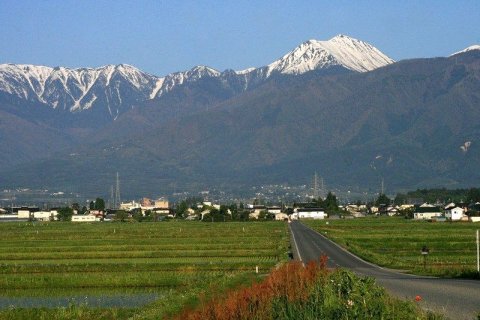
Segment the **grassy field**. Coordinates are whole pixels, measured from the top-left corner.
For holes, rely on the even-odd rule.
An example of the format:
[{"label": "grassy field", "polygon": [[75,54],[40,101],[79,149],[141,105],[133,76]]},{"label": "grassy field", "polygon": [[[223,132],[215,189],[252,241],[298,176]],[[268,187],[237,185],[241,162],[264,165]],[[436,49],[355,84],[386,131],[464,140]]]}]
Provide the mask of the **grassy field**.
[{"label": "grassy field", "polygon": [[[258,265],[259,273],[268,273],[278,264],[288,259],[289,238],[287,225],[282,222],[244,223],[206,223],[173,221],[160,223],[95,223],[91,224],[77,223],[0,223],[0,298],[72,297],[85,296],[85,304],[73,303],[67,308],[25,308],[11,307],[0,310],[0,319],[31,318],[60,319],[119,318],[154,319],[177,312],[187,304],[192,304],[213,289],[221,291],[240,283],[251,281],[256,277],[255,270]],[[129,293],[134,300],[139,294],[155,294],[155,300],[143,307],[89,307],[90,296],[112,296]]]},{"label": "grassy field", "polygon": [[[405,270],[413,273],[452,277],[478,277],[476,270],[476,230],[480,229],[480,225],[469,223],[436,223],[421,221],[415,221],[397,217],[371,217],[359,219],[331,220],[315,221],[311,220],[303,222],[366,260],[390,268]],[[426,259],[426,268],[424,268],[424,259],[421,252],[423,246],[429,247],[429,253]]]}]

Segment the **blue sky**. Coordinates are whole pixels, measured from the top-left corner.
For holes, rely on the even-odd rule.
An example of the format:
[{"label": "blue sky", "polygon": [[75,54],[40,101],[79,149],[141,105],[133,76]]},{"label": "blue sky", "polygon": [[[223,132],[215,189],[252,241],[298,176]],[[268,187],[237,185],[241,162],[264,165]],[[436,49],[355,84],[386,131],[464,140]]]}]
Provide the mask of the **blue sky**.
[{"label": "blue sky", "polygon": [[56,1],[0,0],[0,63],[23,63],[52,66],[81,67],[96,67],[108,64],[128,63],[150,73],[161,76],[171,72],[187,70],[196,65],[206,65],[221,70],[229,68],[237,70],[266,65],[308,39],[327,40],[340,33],[352,36],[370,43],[395,60],[417,57],[445,56],[474,44],[480,44],[480,1],[311,1],[244,1],[238,0],[200,1],[125,1],[121,0],[101,1],[88,0],[82,1],[60,0]]}]

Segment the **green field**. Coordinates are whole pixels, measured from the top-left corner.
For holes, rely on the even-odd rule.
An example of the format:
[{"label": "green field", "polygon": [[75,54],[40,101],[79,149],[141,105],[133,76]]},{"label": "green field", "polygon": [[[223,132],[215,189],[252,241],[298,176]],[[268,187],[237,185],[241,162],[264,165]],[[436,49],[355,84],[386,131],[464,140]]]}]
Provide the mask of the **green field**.
[{"label": "green field", "polygon": [[[480,228],[480,224],[466,223],[436,223],[421,221],[415,221],[397,217],[368,217],[370,218],[315,221],[313,220],[304,220],[303,222],[336,242],[342,246],[366,260],[386,267],[408,271],[413,273],[452,277],[472,277],[479,276],[476,272],[476,230]],[[423,246],[429,247],[429,253],[426,259],[426,265],[424,269],[424,261],[421,251]]]},{"label": "green field", "polygon": [[[85,296],[85,302],[80,308],[77,301],[67,308],[46,309],[34,308],[3,307],[0,311],[0,318],[6,319],[31,317],[56,319],[97,317],[112,318],[157,318],[177,312],[187,304],[195,303],[200,296],[207,296],[210,289],[222,290],[256,277],[255,270],[257,266],[261,275],[270,272],[274,266],[288,259],[289,234],[287,225],[283,222],[241,223],[208,223],[171,221],[159,223],[15,223],[0,223],[0,301],[10,299],[52,299]],[[131,301],[146,296],[151,300],[146,306],[130,306],[126,308],[105,306],[88,307],[94,297],[122,297]]]}]

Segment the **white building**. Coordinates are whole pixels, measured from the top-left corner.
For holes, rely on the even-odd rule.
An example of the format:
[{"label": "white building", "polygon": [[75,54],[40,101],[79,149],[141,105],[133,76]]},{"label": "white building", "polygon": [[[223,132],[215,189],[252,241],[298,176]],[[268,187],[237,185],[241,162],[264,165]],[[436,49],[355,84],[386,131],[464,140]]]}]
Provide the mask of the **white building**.
[{"label": "white building", "polygon": [[93,215],[73,215],[71,221],[74,222],[93,222],[100,221],[100,219]]},{"label": "white building", "polygon": [[132,202],[122,202],[120,205],[120,210],[130,211],[134,209],[141,208],[141,204],[134,201],[130,201]]},{"label": "white building", "polygon": [[273,206],[275,207],[268,207],[267,209],[268,213],[271,213],[276,215],[277,214],[281,213],[281,207]]},{"label": "white building", "polygon": [[397,215],[398,213],[398,209],[396,207],[390,206],[388,207],[387,207],[386,211],[387,215],[391,217]]},{"label": "white building", "polygon": [[23,208],[18,209],[18,213],[17,218],[20,219],[33,219],[41,221],[50,221],[55,219],[55,221],[58,214],[59,213],[55,210],[45,211],[38,211],[38,209],[33,209],[25,207],[21,207]]},{"label": "white building", "polygon": [[287,214],[279,212],[280,213],[275,213],[275,220],[283,221],[284,220],[289,218]]},{"label": "white building", "polygon": [[458,221],[462,219],[464,215],[464,209],[459,207],[455,207],[445,211],[445,217],[449,220],[454,221]]},{"label": "white building", "polygon": [[249,218],[252,219],[258,219],[262,211],[267,211],[267,210],[266,206],[262,205],[247,205],[247,207],[250,211]]},{"label": "white building", "polygon": [[[29,219],[31,216],[31,212],[30,210],[26,208],[23,208],[18,210],[18,218],[21,219]],[[32,213],[33,215],[33,212]]]},{"label": "white building", "polygon": [[32,214],[32,218],[41,221],[50,221],[57,220],[57,217],[58,213],[56,210],[52,210],[50,211],[43,211],[33,212]]},{"label": "white building", "polygon": [[297,213],[299,219],[304,219],[302,218],[311,219],[324,219],[326,216],[324,209],[318,208],[296,208],[295,210],[294,208],[294,213]]},{"label": "white building", "polygon": [[165,199],[161,198],[154,201],[154,206],[158,208],[168,208],[169,206],[169,201]]},{"label": "white building", "polygon": [[439,207],[425,203],[420,206],[415,208],[415,210],[413,214],[413,218],[416,220],[428,220],[432,219],[436,217],[441,217],[442,213]]}]

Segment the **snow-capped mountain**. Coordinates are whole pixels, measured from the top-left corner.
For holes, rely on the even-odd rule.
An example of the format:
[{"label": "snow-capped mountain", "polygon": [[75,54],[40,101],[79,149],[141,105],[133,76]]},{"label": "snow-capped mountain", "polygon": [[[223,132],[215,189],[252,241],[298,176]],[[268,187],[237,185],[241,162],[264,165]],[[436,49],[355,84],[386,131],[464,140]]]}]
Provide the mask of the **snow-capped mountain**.
[{"label": "snow-capped mountain", "polygon": [[0,90],[14,97],[31,102],[37,102],[49,105],[53,108],[75,112],[89,109],[97,105],[105,106],[112,117],[116,117],[120,111],[119,108],[124,105],[130,106],[145,99],[144,97],[149,94],[156,83],[157,78],[128,65],[109,65],[95,69],[91,68],[72,69],[61,67],[54,68],[41,66],[4,64],[0,66]]},{"label": "snow-capped mountain", "polygon": [[375,69],[396,62],[371,45],[365,42],[343,35],[339,35],[327,41],[310,40],[304,43],[285,55],[280,59],[268,65],[267,70],[268,75],[274,72],[278,72],[286,74],[301,74],[312,70],[337,66],[342,66],[353,71],[362,72],[370,71]]},{"label": "snow-capped mountain", "polygon": [[174,87],[182,84],[188,81],[195,81],[203,77],[217,77],[222,74],[218,71],[214,69],[204,66],[197,66],[188,71],[172,73],[162,78],[158,78],[156,82],[155,86],[149,96],[150,99],[161,96],[165,93],[171,91]]},{"label": "snow-capped mountain", "polygon": [[6,64],[0,65],[0,98],[6,96],[10,100],[15,99],[48,105],[54,109],[67,111],[75,113],[92,109],[99,109],[114,119],[123,111],[148,100],[160,98],[177,87],[198,81],[204,78],[215,78],[224,86],[234,88],[235,93],[244,91],[276,74],[301,74],[309,71],[339,66],[357,72],[366,72],[395,62],[370,44],[344,35],[339,35],[327,41],[310,40],[302,44],[279,59],[264,67],[247,69],[239,71],[228,70],[221,72],[206,66],[197,66],[188,71],[172,73],[164,77],[159,77],[143,72],[132,66],[123,64],[117,65],[109,65],[98,68],[88,68],[72,69],[61,67],[54,68],[42,66]]},{"label": "snow-capped mountain", "polygon": [[463,53],[468,52],[474,50],[480,50],[480,45],[473,45],[468,47],[463,50],[456,52],[450,55],[451,56],[452,56]]}]

